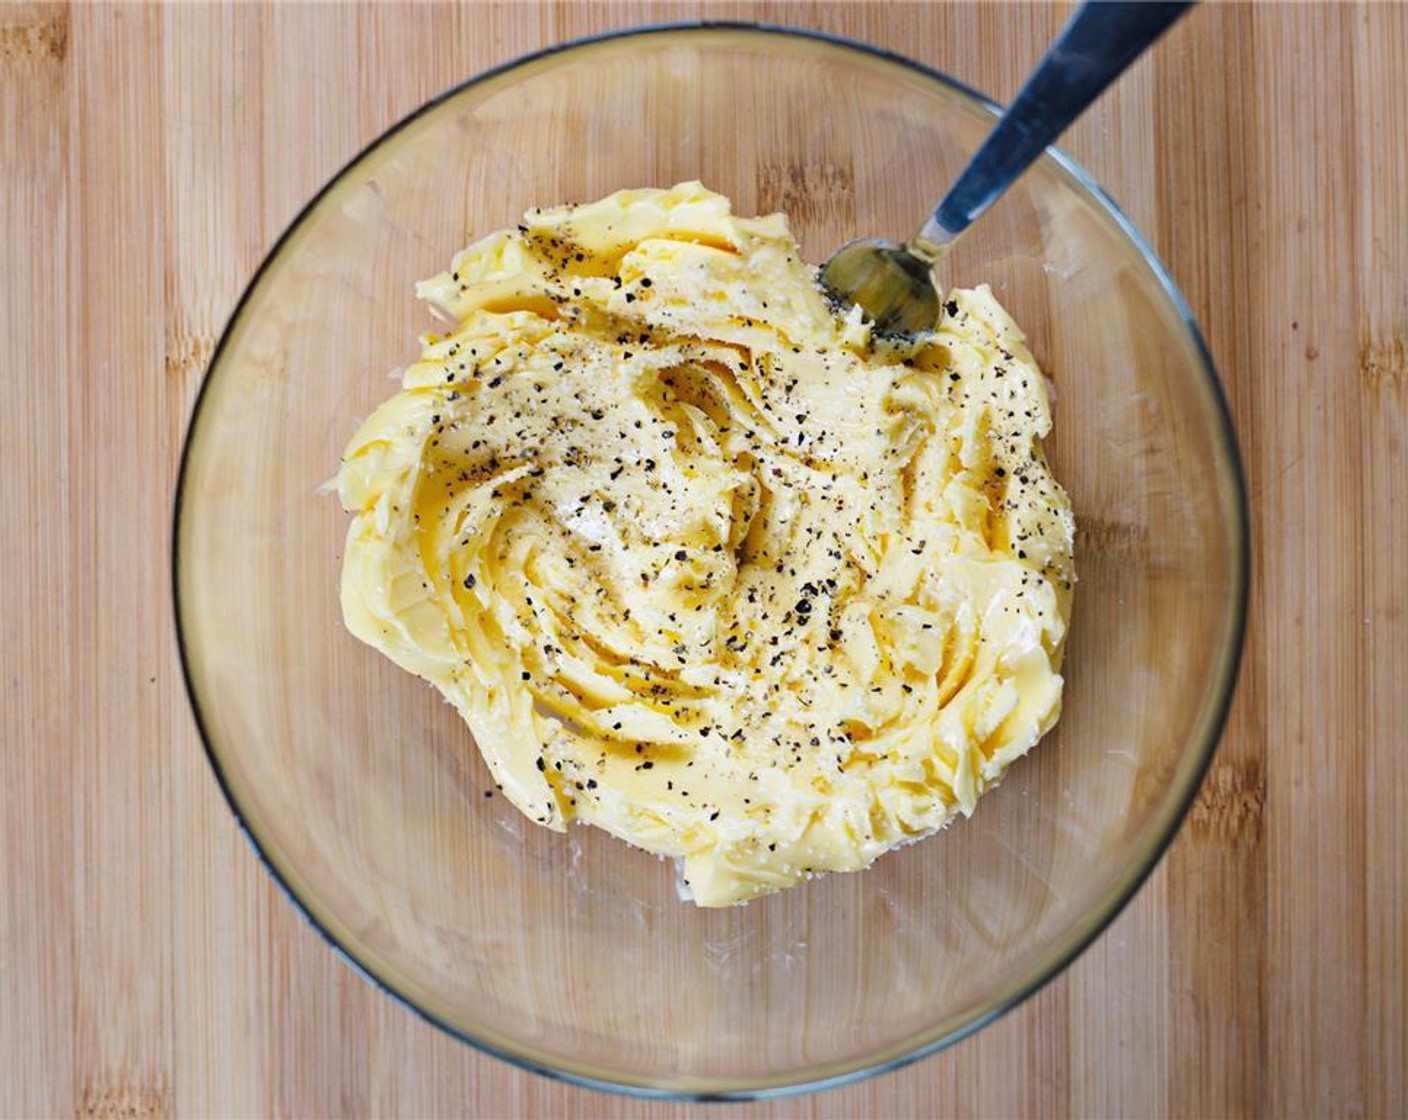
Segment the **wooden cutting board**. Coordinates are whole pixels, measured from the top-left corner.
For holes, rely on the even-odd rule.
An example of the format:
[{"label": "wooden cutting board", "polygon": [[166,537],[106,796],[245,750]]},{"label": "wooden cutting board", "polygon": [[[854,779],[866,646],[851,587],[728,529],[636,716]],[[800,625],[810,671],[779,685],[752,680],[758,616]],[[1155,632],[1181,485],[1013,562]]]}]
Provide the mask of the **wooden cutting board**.
[{"label": "wooden cutting board", "polygon": [[[823,1095],[756,1106],[703,1108],[631,1101],[567,1088],[478,1054],[429,1028],[355,977],[278,895],[242,840],[205,764],[179,678],[167,585],[171,486],[188,412],[213,343],[242,285],[298,207],[370,137],[456,79],[554,41],[628,24],[708,16],[826,28],[908,53],[1006,100],[1066,16],[1066,5],[525,4],[452,6],[0,7],[0,512],[0,1114],[17,1116],[508,1115],[640,1116],[1403,1115],[1408,1106],[1408,138],[1408,6],[1204,6],[1065,139],[1151,238],[1189,299],[1223,371],[1249,473],[1255,540],[1251,638],[1229,731],[1200,798],[1170,853],[1124,915],[1061,979],[979,1036],[896,1074]],[[263,65],[277,40],[298,44],[298,67]]]}]

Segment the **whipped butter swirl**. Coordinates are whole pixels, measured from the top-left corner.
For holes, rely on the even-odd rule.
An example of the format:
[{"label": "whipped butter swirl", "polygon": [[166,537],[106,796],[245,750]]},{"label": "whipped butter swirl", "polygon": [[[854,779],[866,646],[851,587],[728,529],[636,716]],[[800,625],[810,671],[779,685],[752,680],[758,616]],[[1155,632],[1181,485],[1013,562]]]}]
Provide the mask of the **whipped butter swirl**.
[{"label": "whipped butter swirl", "polygon": [[348,445],[337,481],[351,514],[340,594],[351,632],[438,687],[461,713],[501,790],[531,819],[557,830],[578,819],[682,864],[686,884],[699,905],[731,904],[825,871],[855,870],[963,814],[1059,717],[1060,666],[1073,584],[1073,515],[1040,450],[1051,423],[1046,387],[1017,327],[985,287],[952,291],[934,331],[902,346],[875,341],[858,313],[837,317],[780,216],[740,219],[725,198],[691,182],[668,190],[625,191],[588,205],[531,211],[520,226],[483,238],[417,291],[455,321],[448,333],[425,336],[422,357]]}]

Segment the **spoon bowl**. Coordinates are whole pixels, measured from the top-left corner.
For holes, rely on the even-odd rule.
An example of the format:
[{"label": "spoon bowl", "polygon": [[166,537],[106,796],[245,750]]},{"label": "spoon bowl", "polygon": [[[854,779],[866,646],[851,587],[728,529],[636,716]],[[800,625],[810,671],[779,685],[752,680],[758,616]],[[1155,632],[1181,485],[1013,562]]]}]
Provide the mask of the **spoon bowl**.
[{"label": "spoon bowl", "polygon": [[878,240],[849,241],[828,260],[821,271],[821,283],[835,303],[859,305],[881,333],[915,333],[935,326],[940,303],[932,268],[955,239],[998,199],[1069,125],[1193,4],[1186,2],[1088,0],[1078,10],[922,228],[904,245]]},{"label": "spoon bowl", "polygon": [[846,243],[829,260],[823,269],[823,283],[829,294],[840,303],[856,304],[866,311],[880,334],[910,334],[930,328],[937,322],[940,310],[940,296],[931,277],[931,266],[900,243],[878,239],[861,239]]}]

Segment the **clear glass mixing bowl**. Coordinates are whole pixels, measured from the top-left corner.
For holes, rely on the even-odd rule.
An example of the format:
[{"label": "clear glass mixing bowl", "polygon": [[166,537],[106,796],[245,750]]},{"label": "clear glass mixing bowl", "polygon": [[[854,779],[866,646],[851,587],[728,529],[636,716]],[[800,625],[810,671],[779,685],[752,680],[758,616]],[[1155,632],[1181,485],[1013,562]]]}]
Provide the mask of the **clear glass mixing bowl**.
[{"label": "clear glass mixing bowl", "polygon": [[450,1032],[524,1066],[592,1085],[677,1096],[744,1096],[815,1087],[883,1070],[950,1043],[1018,1003],[1067,964],[1125,904],[1170,840],[1212,755],[1233,687],[1245,611],[1247,528],[1238,456],[1214,368],[1186,307],[1148,246],[1081,169],[1053,151],[965,237],[943,268],[950,283],[992,283],[1058,388],[1050,458],[1077,511],[1080,580],[1066,666],[1066,710],[1057,729],[965,821],[858,874],[831,876],[735,909],[708,911],[678,901],[672,867],[589,829],[558,836],[531,825],[496,795],[464,724],[431,688],[348,636],[336,593],[347,518],[324,487],[359,420],[394,389],[386,374],[416,357],[415,334],[431,325],[412,284],[446,266],[453,251],[539,204],[593,199],[618,188],[701,179],[747,214],[782,209],[813,261],[851,236],[906,236],[990,128],[994,107],[947,77],[859,45],[773,29],[710,26],[646,30],[555,49],[482,76],[438,99],[376,141],[311,202],[268,257],[239,304],[212,362],[188,436],[176,507],[175,585],[182,652],[196,715],[218,777],[262,858],[310,920],[375,982]]}]

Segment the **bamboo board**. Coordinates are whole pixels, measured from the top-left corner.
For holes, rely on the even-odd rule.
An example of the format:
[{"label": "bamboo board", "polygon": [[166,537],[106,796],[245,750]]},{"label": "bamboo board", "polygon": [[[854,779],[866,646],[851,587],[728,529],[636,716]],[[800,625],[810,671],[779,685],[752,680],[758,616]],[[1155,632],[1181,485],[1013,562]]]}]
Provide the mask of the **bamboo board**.
[{"label": "bamboo board", "polygon": [[[1403,1115],[1408,1086],[1408,267],[1408,6],[1204,6],[1064,140],[1148,234],[1187,296],[1221,366],[1248,466],[1255,541],[1251,630],[1236,707],[1214,768],[1177,842],[1128,910],[1067,973],[998,1024],[939,1056],[874,1081],[794,1101],[710,1108],[624,1101],[526,1075],[438,1034],[355,977],[278,895],[239,836],[201,753],[176,663],[167,569],[172,482],[188,412],[213,343],[244,282],[297,208],[362,144],[431,95],[468,74],[555,41],[629,24],[708,16],[825,28],[910,54],[1006,100],[1064,18],[1065,6],[623,3],[453,6],[0,6],[0,359],[0,503],[9,529],[0,556],[0,1115],[109,1116],[1104,1116]],[[298,44],[299,66],[264,65],[273,42]],[[360,79],[346,100],[319,94],[350,68]]]}]

